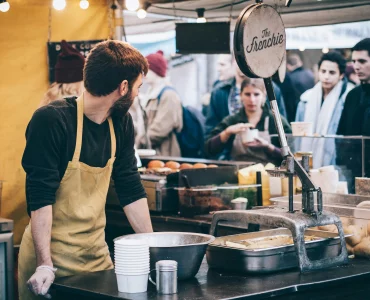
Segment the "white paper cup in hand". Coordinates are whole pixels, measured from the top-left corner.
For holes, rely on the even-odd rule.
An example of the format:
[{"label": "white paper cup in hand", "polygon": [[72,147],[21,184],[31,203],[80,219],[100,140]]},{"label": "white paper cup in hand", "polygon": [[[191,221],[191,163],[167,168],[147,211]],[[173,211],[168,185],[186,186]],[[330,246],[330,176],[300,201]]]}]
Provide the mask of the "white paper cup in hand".
[{"label": "white paper cup in hand", "polygon": [[259,130],[257,129],[246,129],[248,130],[239,133],[241,136],[242,142],[245,143],[249,143],[254,141],[258,136]]},{"label": "white paper cup in hand", "polygon": [[313,134],[313,123],[311,122],[291,122],[292,131],[292,135],[295,136],[312,136]]},{"label": "white paper cup in hand", "polygon": [[116,274],[117,280],[118,291],[124,293],[143,293],[147,291],[148,280],[149,274],[147,273],[148,274],[134,275],[130,275]]}]

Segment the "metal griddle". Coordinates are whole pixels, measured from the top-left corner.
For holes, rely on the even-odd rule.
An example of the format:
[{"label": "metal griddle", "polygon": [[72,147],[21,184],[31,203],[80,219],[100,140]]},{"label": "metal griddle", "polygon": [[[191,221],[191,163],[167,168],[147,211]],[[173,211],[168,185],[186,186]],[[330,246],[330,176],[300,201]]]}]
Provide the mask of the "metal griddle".
[{"label": "metal griddle", "polygon": [[[241,13],[237,21],[234,36],[234,50],[236,61],[242,72],[248,77],[263,78],[270,103],[282,149],[282,154],[286,158],[281,167],[269,172],[272,176],[289,177],[289,209],[281,208],[264,208],[246,211],[222,211],[214,214],[211,229],[211,234],[215,234],[217,224],[221,221],[233,221],[245,226],[252,223],[276,228],[283,227],[291,231],[294,242],[294,246],[298,259],[300,270],[303,272],[341,265],[348,263],[348,257],[342,224],[338,216],[329,212],[323,212],[322,197],[321,189],[313,184],[308,174],[308,157],[303,157],[302,165],[295,159],[288,146],[279,111],[273,87],[271,78],[279,68],[284,58],[286,49],[285,30],[283,22],[280,16],[273,7],[262,3],[262,1],[255,1],[258,3],[247,6]],[[327,225],[334,224],[338,229],[341,250],[339,255],[335,257],[325,257],[319,260],[310,260],[307,255],[304,239],[304,235],[307,228]],[[302,183],[302,211],[293,210],[293,177],[296,173]],[[317,210],[315,210],[315,201],[317,201]]]}]

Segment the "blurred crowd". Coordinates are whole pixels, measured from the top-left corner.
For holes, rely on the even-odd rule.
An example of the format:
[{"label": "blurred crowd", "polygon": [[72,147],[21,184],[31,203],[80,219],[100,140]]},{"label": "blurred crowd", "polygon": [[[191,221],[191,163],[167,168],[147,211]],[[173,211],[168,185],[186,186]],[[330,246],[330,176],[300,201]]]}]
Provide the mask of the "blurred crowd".
[{"label": "blurred crowd", "polygon": [[[271,139],[270,135],[276,133],[274,119],[270,109],[263,80],[247,78],[240,70],[232,55],[219,55],[217,62],[218,79],[214,82],[210,93],[202,97],[202,110],[183,105],[175,86],[171,83],[167,74],[168,69],[167,62],[162,52],[158,51],[147,56],[150,70],[145,79],[148,89],[136,99],[130,109],[136,131],[135,146],[139,149],[154,149],[158,155],[185,157],[242,160],[279,163],[282,158],[278,140]],[[283,82],[277,74],[273,78],[274,89],[285,132],[291,133],[291,122],[312,122],[313,132],[319,136],[334,135],[356,135],[370,136],[370,37],[359,42],[353,47],[350,61],[346,60],[340,52],[333,51],[322,55],[318,63],[318,79],[316,83],[314,73],[303,65],[301,54],[297,52],[287,52],[286,59],[286,73]],[[74,52],[74,48],[63,42],[62,50],[56,70],[59,74],[40,105],[44,105],[55,99],[81,93],[82,85],[82,77],[69,78],[64,74],[71,74],[72,69],[80,65],[83,58]],[[310,145],[315,148],[325,163],[325,144]],[[71,63],[72,56],[76,64]]]}]

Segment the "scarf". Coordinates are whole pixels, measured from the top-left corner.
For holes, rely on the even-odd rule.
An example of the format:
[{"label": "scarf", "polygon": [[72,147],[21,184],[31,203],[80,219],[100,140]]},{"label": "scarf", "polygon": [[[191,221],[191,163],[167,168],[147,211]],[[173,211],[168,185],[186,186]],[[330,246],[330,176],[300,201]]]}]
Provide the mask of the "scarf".
[{"label": "scarf", "polygon": [[323,161],[325,150],[325,138],[321,137],[328,134],[328,129],[332,120],[333,114],[341,95],[343,84],[342,79],[330,92],[325,99],[321,106],[323,95],[323,90],[321,82],[319,82],[310,90],[304,93],[301,97],[302,101],[306,102],[305,108],[304,121],[313,123],[313,130],[314,134],[319,134],[320,137],[312,138],[307,137],[302,139],[302,151],[313,151],[313,164],[315,169],[322,166],[324,162]]}]

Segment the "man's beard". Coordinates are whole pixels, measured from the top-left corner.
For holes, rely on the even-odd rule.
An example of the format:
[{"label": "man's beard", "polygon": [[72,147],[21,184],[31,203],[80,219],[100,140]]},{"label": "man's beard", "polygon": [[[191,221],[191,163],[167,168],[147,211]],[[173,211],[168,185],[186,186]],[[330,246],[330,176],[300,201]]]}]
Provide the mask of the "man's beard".
[{"label": "man's beard", "polygon": [[126,115],[129,109],[133,103],[134,99],[132,96],[132,90],[130,89],[127,93],[127,94],[119,98],[113,105],[110,110],[110,115],[113,117],[122,117]]}]

